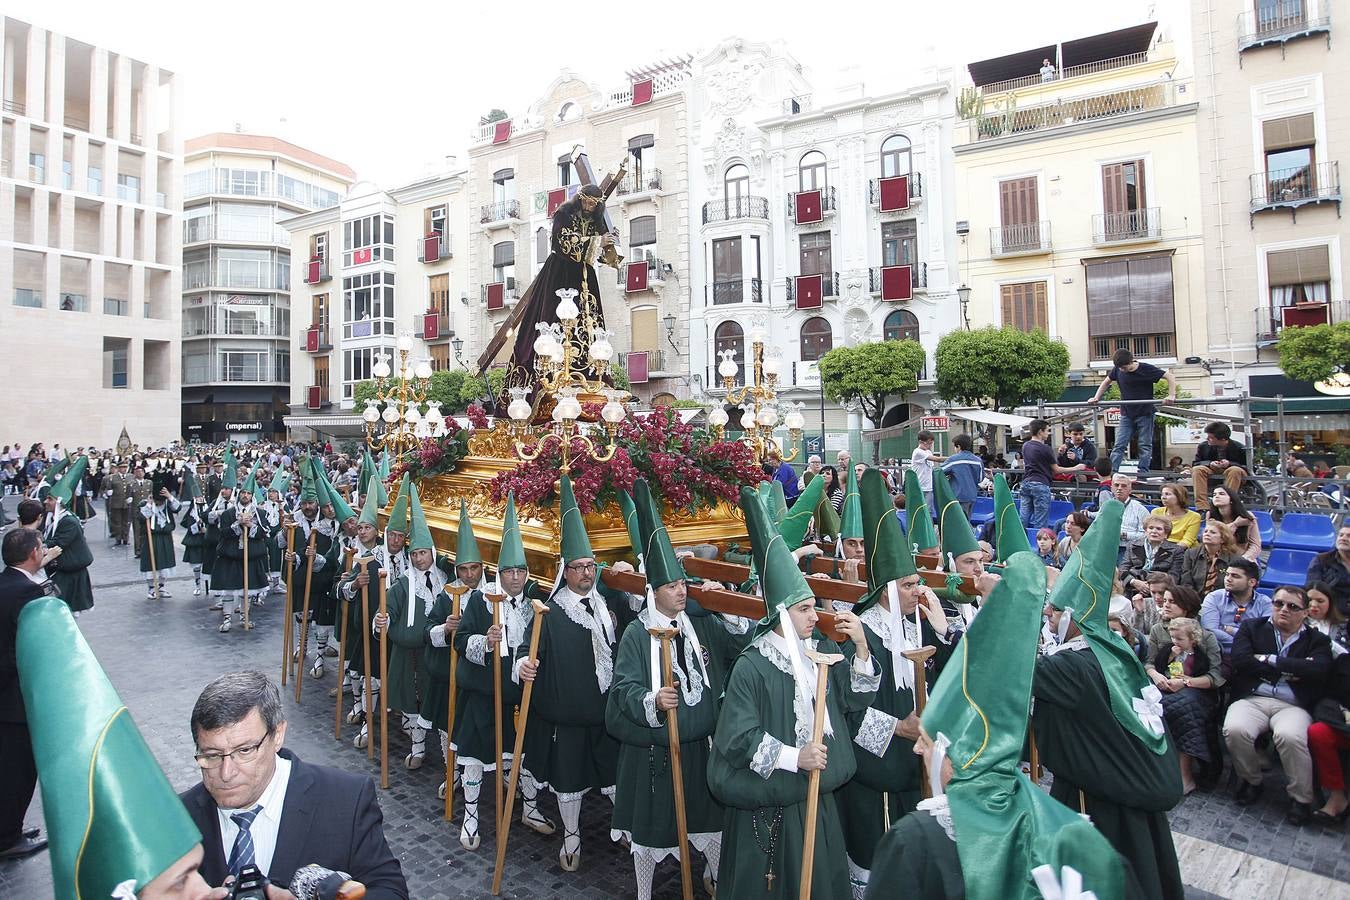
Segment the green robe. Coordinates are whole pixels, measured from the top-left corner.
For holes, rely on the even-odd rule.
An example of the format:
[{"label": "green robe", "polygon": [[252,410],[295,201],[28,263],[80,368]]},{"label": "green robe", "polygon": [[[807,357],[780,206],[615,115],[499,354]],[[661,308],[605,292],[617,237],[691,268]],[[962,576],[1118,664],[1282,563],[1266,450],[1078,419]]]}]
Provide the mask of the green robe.
[{"label": "green robe", "polygon": [[[358,543],[351,570],[336,581],[333,590],[336,604],[346,602],[348,613],[347,642],[344,649],[344,657],[349,671],[358,676],[365,674],[364,649],[367,642],[371,643],[371,667],[377,677],[379,669],[378,639],[372,632],[373,618],[379,609],[379,584],[377,577],[383,572],[380,561],[384,559],[383,543],[377,542],[373,548],[365,548]],[[370,577],[368,588],[368,609],[363,609],[362,591],[358,588],[354,590],[351,598],[347,598],[343,592],[344,587],[355,579],[361,572],[360,559],[371,556],[376,558],[367,565]],[[297,581],[293,588],[293,596],[300,597],[303,593],[303,582]],[[401,562],[400,571],[407,566],[407,552],[401,550],[398,556]]]},{"label": "green robe", "polygon": [[[660,724],[652,726],[645,700],[652,691],[651,654],[656,640],[646,631],[650,624],[644,611],[625,632],[617,653],[614,678],[605,712],[608,732],[620,741],[612,830],[628,834],[633,845],[660,850],[676,848],[678,843],[669,752],[668,713],[651,710]],[[682,690],[677,715],[688,834],[696,835],[720,832],[724,811],[709,793],[707,774],[710,738],[716,725],[722,687],[712,660],[720,659],[725,667],[744,645],[746,636],[732,635],[718,620],[706,615],[689,618],[702,647],[709,683],[703,683],[699,664],[680,660],[676,672],[692,668],[684,677],[698,677],[701,689],[697,704],[691,707]],[[677,643],[671,640],[672,661],[677,655]]]},{"label": "green robe", "polygon": [[[390,620],[388,632],[387,647],[389,655],[387,678],[385,685],[388,707],[409,714],[417,714],[420,710],[419,689],[426,674],[422,672],[423,650],[429,618],[426,600],[409,594],[408,576],[395,580],[387,591],[386,606]],[[453,569],[448,559],[441,556],[434,564],[444,572]],[[416,579],[424,578],[426,573],[411,569],[411,577]],[[434,606],[437,599],[433,597],[430,602]],[[410,606],[412,615],[408,615]]]},{"label": "green robe", "polygon": [[[538,648],[540,667],[535,683],[523,745],[525,767],[541,785],[547,785],[559,796],[574,797],[593,789],[606,789],[615,786],[618,744],[605,727],[607,692],[600,689],[590,630],[570,620],[556,596],[548,600],[549,612],[541,617],[541,633]],[[609,650],[611,660],[626,622],[634,617],[622,593],[612,592],[597,581],[598,592],[614,618],[616,642]],[[517,650],[517,660],[528,656],[529,635]]]},{"label": "green robe", "polygon": [[[922,763],[913,752],[914,742],[893,734],[895,720],[907,718],[914,710],[914,694],[911,688],[896,688],[891,665],[891,652],[873,626],[874,616],[889,617],[889,612],[879,606],[864,614],[864,628],[871,655],[881,673],[881,681],[874,700],[868,708],[848,713],[850,733],[856,745],[857,774],[839,790],[840,813],[849,860],[862,869],[871,869],[874,851],[888,829],[915,808],[921,797]],[[921,643],[937,648],[926,667],[926,680],[930,692],[953,648],[938,639],[926,619],[921,619]],[[857,650],[850,641],[840,647],[850,662]],[[883,755],[877,756],[878,740],[885,748]]]},{"label": "green robe", "polygon": [[1154,754],[1118,723],[1112,712],[1100,665],[1092,651],[1086,647],[1043,657],[1037,665],[1033,688],[1034,702],[1033,719],[1041,763],[1055,775],[1051,795],[1072,809],[1088,813],[1097,828],[1131,865],[1146,896],[1161,898],[1183,898],[1184,890],[1166,813],[1183,799],[1178,759],[1169,739],[1165,754]]},{"label": "green robe", "polygon": [[185,530],[181,543],[184,549],[183,560],[187,564],[201,565],[205,568],[208,540],[206,536],[207,527],[203,510],[195,502],[186,504],[187,510],[180,521]]},{"label": "green robe", "polygon": [[46,546],[58,546],[62,548],[62,554],[46,566],[45,570],[57,588],[61,597],[73,612],[88,610],[94,605],[92,586],[88,573],[93,557],[86,541],[82,525],[78,517],[71,513],[61,515],[53,531],[49,531],[43,539]]},{"label": "green robe", "polygon": [[[796,732],[794,678],[765,657],[759,648],[760,638],[748,647],[733,667],[722,703],[709,766],[709,782],[713,796],[727,807],[723,827],[722,855],[718,876],[719,896],[786,900],[797,896],[803,854],[808,773],[775,769],[776,746],[802,746]],[[827,684],[827,713],[834,733],[825,735],[829,763],[821,775],[812,894],[813,900],[851,900],[852,893],[836,799],[836,791],[856,773],[856,767],[847,714],[865,709],[873,700],[877,679],[854,674],[848,661],[832,666]],[[827,654],[839,651],[831,641],[819,639],[816,649]],[[778,744],[765,746],[765,735]]]},{"label": "green robe", "polygon": [[176,524],[171,509],[165,507],[162,516],[158,514],[152,519],[143,516],[142,523],[151,523],[150,528],[154,560],[153,570],[151,565],[150,552],[142,553],[139,559],[139,570],[145,574],[155,570],[172,570],[177,565],[173,536]]},{"label": "green robe", "polygon": [[[241,536],[234,529],[237,519],[237,509],[231,505],[221,513],[218,521],[220,538],[212,573],[211,588],[217,591],[238,591],[244,588],[244,563]],[[268,561],[266,535],[270,525],[263,510],[257,509],[255,513],[254,527],[249,531],[248,548],[248,589],[252,591],[264,588],[268,583]]]},{"label": "green robe", "polygon": [[[340,554],[335,552],[339,545],[338,541],[320,531],[315,531],[315,558],[323,562],[310,574],[306,566],[308,538],[302,527],[296,527],[294,538],[296,559],[291,570],[293,607],[296,614],[303,615],[306,583],[309,583],[309,605],[311,620],[321,626],[332,626],[336,620],[336,601],[333,591],[334,580],[340,575]],[[278,532],[274,530],[268,540],[269,548],[278,548],[285,553],[285,532]],[[378,594],[372,589],[372,603],[378,606]]]}]

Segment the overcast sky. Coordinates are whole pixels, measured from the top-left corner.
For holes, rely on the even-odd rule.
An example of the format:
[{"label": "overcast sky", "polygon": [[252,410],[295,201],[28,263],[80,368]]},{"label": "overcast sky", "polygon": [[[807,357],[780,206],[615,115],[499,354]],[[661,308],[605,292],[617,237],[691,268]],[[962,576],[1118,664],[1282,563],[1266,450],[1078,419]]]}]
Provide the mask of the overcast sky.
[{"label": "overcast sky", "polygon": [[857,67],[869,94],[902,89],[924,65],[952,65],[1147,21],[1154,4],[1140,0],[1118,2],[969,0],[932,4],[903,0],[843,0],[775,3],[716,0],[649,0],[640,4],[579,2],[353,2],[298,3],[285,0],[191,3],[150,0],[7,0],[4,14],[171,69],[179,78],[179,138],[240,127],[247,132],[278,135],[353,166],[359,177],[389,188],[419,177],[447,154],[463,154],[470,128],[490,107],[522,112],[564,67],[604,89],[622,85],[624,71],[670,56],[696,53],[733,34],[752,41],[783,39],[821,90],[841,82],[844,67]]}]

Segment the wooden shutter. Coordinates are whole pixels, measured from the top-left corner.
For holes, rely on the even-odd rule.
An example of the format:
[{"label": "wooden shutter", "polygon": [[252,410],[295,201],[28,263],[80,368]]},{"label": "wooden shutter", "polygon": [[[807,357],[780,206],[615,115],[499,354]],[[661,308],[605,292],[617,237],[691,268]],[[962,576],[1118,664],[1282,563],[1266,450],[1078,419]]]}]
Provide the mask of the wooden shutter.
[{"label": "wooden shutter", "polygon": [[1130,333],[1136,335],[1159,334],[1173,334],[1175,329],[1172,259],[1171,254],[1133,258],[1128,261]]},{"label": "wooden shutter", "polygon": [[314,384],[322,389],[325,397],[329,386],[329,356],[320,356],[313,358]]},{"label": "wooden shutter", "polygon": [[433,276],[429,279],[429,299],[428,310],[436,311],[449,322],[449,275],[447,273]]},{"label": "wooden shutter", "polygon": [[1330,281],[1330,259],[1327,245],[1289,250],[1268,252],[1267,257],[1268,286],[1280,286]]},{"label": "wooden shutter", "polygon": [[506,241],[494,245],[493,250],[494,267],[500,267],[514,264],[514,257],[515,245],[513,241]]},{"label": "wooden shutter", "polygon": [[742,278],[743,266],[742,241],[741,237],[732,237],[713,241],[713,269],[715,282],[722,282],[738,280]]},{"label": "wooden shutter", "polygon": [[1039,330],[1048,331],[1048,312],[1047,287],[1045,281],[1009,284],[1001,286],[1001,304],[1002,322],[1023,331]]},{"label": "wooden shutter", "polygon": [[644,216],[635,218],[630,222],[630,247],[642,246],[657,243],[656,216]]},{"label": "wooden shutter", "polygon": [[639,351],[655,351],[658,346],[658,311],[654,306],[632,309],[630,316],[630,345],[632,350]]},{"label": "wooden shutter", "polygon": [[1263,136],[1264,150],[1268,152],[1296,147],[1310,146],[1316,143],[1314,120],[1312,112],[1299,115],[1263,121]]},{"label": "wooden shutter", "polygon": [[1039,221],[1037,182],[1036,177],[1020,178],[1000,182],[1000,202],[1001,222],[1004,228],[1013,225],[1029,225]]},{"label": "wooden shutter", "polygon": [[1131,312],[1128,263],[1124,260],[1103,260],[1086,265],[1086,293],[1089,322],[1089,334],[1095,337],[1130,334]]}]

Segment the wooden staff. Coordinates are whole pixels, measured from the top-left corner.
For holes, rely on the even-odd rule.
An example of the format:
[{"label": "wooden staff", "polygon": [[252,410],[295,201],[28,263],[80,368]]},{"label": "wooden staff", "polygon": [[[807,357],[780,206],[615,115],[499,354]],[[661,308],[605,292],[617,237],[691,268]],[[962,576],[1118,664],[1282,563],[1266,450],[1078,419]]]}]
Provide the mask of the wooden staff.
[{"label": "wooden staff", "polygon": [[[367,741],[367,758],[373,760],[374,742],[371,738],[374,728],[372,703],[370,637],[369,583],[362,587],[362,620],[364,667],[363,671],[364,693],[364,708],[366,719]],[[368,566],[370,558],[362,562],[363,573],[369,576]]]},{"label": "wooden staff", "polygon": [[[534,681],[527,681],[524,686],[519,714],[517,718],[513,750],[513,763],[505,800],[506,805],[497,827],[497,851],[491,893],[495,896],[499,896],[516,789],[523,762],[523,742]],[[541,630],[541,617],[548,612],[548,607],[537,600],[533,600],[532,631],[527,661],[536,662]]]},{"label": "wooden staff", "polygon": [[286,546],[286,574],[283,628],[283,644],[281,685],[285,686],[292,667],[291,641],[293,634],[293,605],[292,590],[294,563],[289,559],[294,553],[294,530],[296,526],[294,522],[286,519],[283,523],[287,533]]},{"label": "wooden staff", "polygon": [[[504,788],[502,774],[504,750],[503,743],[501,666],[500,646],[494,650],[490,648],[493,663],[494,699],[495,776],[495,805],[494,810],[499,822],[502,813]],[[501,625],[500,604],[506,600],[506,594],[484,593],[485,597],[492,606],[492,624],[495,629]]]},{"label": "wooden staff", "polygon": [[[902,655],[913,663],[915,671],[914,693],[915,701],[915,714],[921,719],[927,701],[926,676],[925,662],[936,652],[934,647],[926,646],[917,649],[902,651]],[[921,788],[923,799],[931,799],[931,788],[929,780],[923,771],[921,766]]]},{"label": "wooden staff", "polygon": [[298,659],[296,664],[295,697],[296,703],[300,702],[301,698],[309,624],[310,600],[313,572],[312,560],[309,554],[315,550],[318,518],[310,527],[305,558],[306,574],[300,628]]},{"label": "wooden staff", "polygon": [[1043,774],[1040,763],[1039,752],[1035,734],[1034,727],[1029,725],[1028,730],[1029,753],[1030,775],[1032,781],[1039,786]]},{"label": "wooden staff", "polygon": [[[385,626],[380,630],[379,641],[381,687],[379,709],[381,740],[381,789],[387,789],[389,785],[388,778],[388,692],[387,674],[388,670],[388,658],[387,645],[389,624],[386,620]],[[383,617],[387,617],[387,577],[380,577],[379,614]],[[413,602],[416,598],[409,595],[408,602]]]},{"label": "wooden staff", "polygon": [[[342,609],[337,671],[338,683],[336,691],[335,714],[335,739],[341,740],[341,727],[343,716],[343,701],[344,697],[343,684],[345,676],[345,645],[347,638],[349,613],[348,604],[341,596],[340,582],[334,589],[335,596]],[[355,548],[349,547],[344,549],[344,562],[342,582],[350,575]]]},{"label": "wooden staff", "polygon": [[[447,636],[447,644],[450,652],[449,661],[449,694],[447,703],[446,754],[446,793],[444,809],[444,819],[449,822],[453,817],[453,778],[456,753],[450,747],[456,709],[457,673],[457,650],[454,643],[454,634]],[[457,617],[461,615],[461,597],[471,589],[466,585],[447,585],[445,590],[452,598],[452,616]]]},{"label": "wooden staff", "polygon": [[[158,569],[156,564],[153,541],[153,536],[152,523],[154,514],[152,511],[152,517],[145,519],[146,527],[146,537],[151,569],[153,574],[153,582],[156,598],[159,598],[160,588]],[[154,505],[152,500],[152,509]]]},{"label": "wooden staff", "polygon": [[[800,883],[798,897],[809,899],[811,892],[819,801],[821,769],[813,769],[809,774],[805,829],[805,836]],[[811,651],[806,654],[816,664],[817,676],[812,742],[818,744],[823,741],[825,720],[827,714],[826,701],[826,689],[830,666],[845,660],[842,654],[822,654]]]},{"label": "wooden staff", "polygon": [[[666,711],[670,767],[672,777],[683,900],[692,900],[692,880],[688,840],[688,831],[681,763],[680,744],[676,707]],[[648,633],[659,640],[662,669],[662,687],[675,687],[672,663],[670,642],[678,633],[675,629],[648,628]]]},{"label": "wooden staff", "polygon": [[[243,627],[246,631],[251,630],[250,609],[251,603],[248,590],[250,528],[241,525],[241,534],[243,554],[243,574],[242,578],[243,596]],[[251,526],[252,520],[252,515],[248,516]],[[256,512],[256,508],[251,508],[250,512]]]}]

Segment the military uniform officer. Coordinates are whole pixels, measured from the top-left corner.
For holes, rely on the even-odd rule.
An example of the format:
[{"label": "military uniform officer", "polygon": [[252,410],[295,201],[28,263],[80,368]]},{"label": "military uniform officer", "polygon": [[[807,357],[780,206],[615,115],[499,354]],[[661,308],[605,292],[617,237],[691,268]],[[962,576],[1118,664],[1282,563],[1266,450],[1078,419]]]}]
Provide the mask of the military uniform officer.
[{"label": "military uniform officer", "polygon": [[129,515],[132,501],[130,491],[133,480],[128,473],[128,461],[120,460],[117,464],[115,473],[109,476],[103,484],[110,530],[115,546],[125,546],[128,541]]},{"label": "military uniform officer", "polygon": [[139,558],[145,551],[145,520],[140,511],[144,504],[150,500],[153,490],[153,483],[146,477],[143,465],[137,465],[133,470],[133,478],[128,488],[128,492],[131,502],[129,506],[135,552],[135,556]]}]

